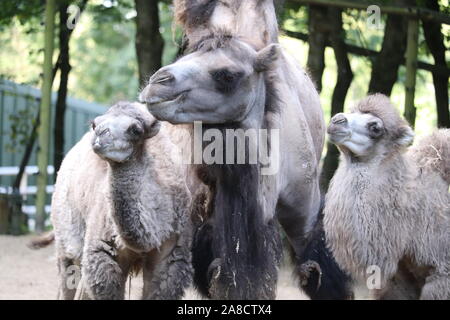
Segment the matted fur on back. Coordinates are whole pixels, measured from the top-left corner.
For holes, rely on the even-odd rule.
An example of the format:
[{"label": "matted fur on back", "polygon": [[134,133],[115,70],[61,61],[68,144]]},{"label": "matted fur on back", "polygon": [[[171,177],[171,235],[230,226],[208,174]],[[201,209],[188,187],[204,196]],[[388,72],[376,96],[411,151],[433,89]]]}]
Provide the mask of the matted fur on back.
[{"label": "matted fur on back", "polygon": [[434,171],[438,172],[445,181],[450,185],[450,129],[440,129],[432,133],[432,134],[421,139],[410,151],[411,155],[421,169]]}]

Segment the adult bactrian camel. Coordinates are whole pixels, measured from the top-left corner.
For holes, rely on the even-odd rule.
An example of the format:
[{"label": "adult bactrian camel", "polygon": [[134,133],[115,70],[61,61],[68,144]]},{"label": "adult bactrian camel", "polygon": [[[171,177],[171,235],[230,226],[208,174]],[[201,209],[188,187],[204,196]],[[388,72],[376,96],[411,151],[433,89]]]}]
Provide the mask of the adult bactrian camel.
[{"label": "adult bactrian camel", "polygon": [[87,294],[82,297],[97,299],[123,299],[127,275],[134,270],[143,270],[143,299],[176,299],[181,297],[192,276],[191,268],[189,213],[191,198],[185,182],[186,176],[185,167],[181,163],[177,149],[168,136],[164,124],[160,130],[160,125],[142,104],[122,102],[113,106],[104,114],[93,121],[92,128],[70,151],[65,158],[58,174],[52,201],[52,214],[60,279],[59,299],[73,299],[76,292],[76,271],[81,267],[82,282],[81,286]]},{"label": "adult bactrian camel", "polygon": [[[199,120],[205,129],[214,129],[216,139],[225,139],[226,134],[233,130],[266,129],[278,132],[279,139],[270,142],[271,165],[278,162],[276,173],[264,176],[262,164],[203,164],[198,166],[197,173],[203,182],[208,185],[212,193],[207,220],[197,233],[193,256],[196,282],[202,292],[214,298],[275,298],[276,263],[280,252],[275,220],[280,221],[298,258],[302,255],[309,234],[316,222],[320,206],[319,175],[319,162],[324,140],[324,122],[318,94],[308,75],[276,44],[278,32],[272,0],[232,1],[208,1],[176,0],[176,14],[186,33],[188,55],[154,74],[140,96],[155,117],[176,124],[191,124]],[[235,150],[232,146],[214,151],[224,157]],[[246,151],[253,147],[262,148],[261,142],[250,139]],[[339,297],[344,297],[348,294],[341,291]]]}]

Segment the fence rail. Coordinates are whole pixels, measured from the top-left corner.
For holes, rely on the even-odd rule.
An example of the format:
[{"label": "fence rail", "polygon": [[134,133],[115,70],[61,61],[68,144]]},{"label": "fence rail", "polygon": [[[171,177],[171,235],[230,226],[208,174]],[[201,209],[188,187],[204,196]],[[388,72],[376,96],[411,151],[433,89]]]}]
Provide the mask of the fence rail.
[{"label": "fence rail", "polygon": [[[17,84],[8,80],[0,79],[0,193],[6,193],[11,191],[14,180],[18,172],[25,148],[24,144],[29,137],[39,108],[41,95],[39,90],[30,86]],[[64,153],[67,153],[70,149],[82,136],[88,129],[90,120],[105,112],[107,107],[99,104],[91,103],[82,100],[68,97],[65,118],[64,141]],[[29,227],[34,230],[35,197],[37,189],[36,184],[37,162],[36,155],[37,145],[35,145],[23,178],[21,182],[20,193],[24,199],[22,207],[22,211],[29,217]],[[49,153],[50,165],[48,169],[49,176],[47,188],[47,202],[46,211],[50,212],[50,196],[53,191],[54,172],[53,165],[53,134],[50,142],[51,147]],[[52,119],[54,119],[54,108],[56,100],[55,92],[52,96]],[[53,125],[50,131],[53,133]]]}]

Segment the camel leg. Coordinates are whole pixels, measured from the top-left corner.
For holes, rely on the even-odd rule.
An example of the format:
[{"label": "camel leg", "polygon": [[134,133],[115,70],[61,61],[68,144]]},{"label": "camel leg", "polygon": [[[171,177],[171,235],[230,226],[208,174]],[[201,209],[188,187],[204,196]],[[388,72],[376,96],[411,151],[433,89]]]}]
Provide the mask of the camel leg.
[{"label": "camel leg", "polygon": [[418,278],[411,272],[407,264],[404,260],[400,260],[397,271],[388,281],[384,289],[379,292],[375,297],[381,300],[417,300],[420,296],[421,290],[425,283],[422,277]]},{"label": "camel leg", "polygon": [[82,286],[86,291],[90,298],[97,300],[120,300],[124,298],[125,285],[128,273],[128,266],[119,264],[117,251],[111,244],[101,240],[94,240],[85,247],[82,266],[83,282]]},{"label": "camel leg", "polygon": [[444,274],[434,273],[426,278],[425,284],[422,289],[420,297],[421,300],[450,300],[450,277],[448,274]]},{"label": "camel leg", "polygon": [[223,261],[219,258],[214,259],[207,269],[206,276],[209,281],[209,296],[213,299],[236,299],[236,297],[243,299],[272,300],[276,298],[276,292],[278,276],[278,270],[282,255],[282,246],[280,234],[277,222],[271,219],[266,226],[264,233],[264,238],[261,244],[264,246],[265,255],[264,268],[259,272],[263,272],[259,278],[263,279],[263,283],[252,283],[250,279],[245,283],[241,283],[237,284],[233,278],[223,274],[222,269]]},{"label": "camel leg", "polygon": [[281,200],[277,206],[277,216],[287,235],[294,252],[294,261],[296,265],[296,272],[300,280],[300,286],[308,295],[312,299],[322,300],[349,299],[353,299],[352,282],[349,276],[342,271],[334,259],[332,254],[327,247],[322,222],[323,215],[319,214],[320,208],[315,208],[312,201],[314,199],[310,197],[308,202],[305,198],[305,205],[301,206],[296,206],[285,200]]},{"label": "camel leg", "polygon": [[74,263],[74,260],[66,257],[59,257],[57,263],[58,267],[59,279],[59,286],[57,299],[64,300],[73,300],[75,296],[77,288],[78,282],[81,276],[81,267],[77,264]]},{"label": "camel leg", "polygon": [[[143,272],[144,282],[143,299],[170,300],[181,299],[184,293],[185,288],[191,284],[193,271],[191,264],[190,240],[185,237],[181,236],[173,247],[173,242],[169,241],[169,243],[163,245],[158,254],[148,257],[145,262]],[[167,245],[170,249],[167,250]]]},{"label": "camel leg", "polygon": [[209,292],[211,276],[208,272],[210,269],[214,259],[212,246],[213,236],[213,230],[211,224],[206,222],[198,226],[194,231],[194,235],[192,245],[192,263],[194,271],[193,279],[194,285],[198,291],[203,297],[207,298],[211,297]]},{"label": "camel leg", "polygon": [[279,221],[288,238],[289,242],[293,249],[296,257],[299,257],[305,249],[307,241],[307,232],[310,231],[306,227],[309,222],[305,215],[300,211],[298,206],[290,205],[280,200],[276,208],[278,221]]}]

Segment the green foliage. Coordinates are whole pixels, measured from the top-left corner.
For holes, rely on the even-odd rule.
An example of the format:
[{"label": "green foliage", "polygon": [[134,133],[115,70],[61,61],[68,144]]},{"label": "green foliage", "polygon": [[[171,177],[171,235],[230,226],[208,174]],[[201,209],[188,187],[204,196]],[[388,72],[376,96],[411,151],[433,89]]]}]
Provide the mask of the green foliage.
[{"label": "green foliage", "polygon": [[181,29],[174,26],[171,6],[163,2],[159,2],[160,31],[164,40],[164,49],[162,61],[162,64],[165,65],[172,63],[177,55],[179,50],[179,45],[181,42],[182,34]]},{"label": "green foliage", "polygon": [[35,19],[43,19],[43,14],[45,7],[45,0],[2,0],[0,3],[0,32],[6,27],[11,24],[14,19],[17,19],[21,24],[25,24]]},{"label": "green foliage", "polygon": [[[72,69],[69,80],[69,95],[90,101],[102,103],[108,105],[118,100],[135,100],[139,90],[137,64],[135,49],[135,13],[133,0],[108,1],[98,0],[89,0],[88,4],[76,26],[72,35],[70,44]],[[0,77],[21,83],[31,84],[37,87],[41,87],[41,67],[43,59],[43,26],[40,21],[43,15],[43,0],[40,9],[24,7],[23,12],[27,12],[29,18],[21,20],[14,16],[15,10],[2,11],[4,30],[0,29]],[[172,63],[178,51],[177,39],[181,38],[180,29],[172,34],[172,20],[171,5],[164,3],[160,3],[160,19],[162,35],[165,41],[163,57],[163,64]],[[12,7],[13,1],[0,1],[0,8]],[[19,1],[19,6],[23,1],[23,6],[36,0]],[[58,73],[54,83],[58,83]],[[56,47],[58,39],[56,36]]]},{"label": "green foliage", "polygon": [[[20,83],[24,83],[36,86],[40,86],[43,58],[43,26],[36,24],[32,21],[26,23],[22,25],[18,20],[13,20],[7,28],[6,26],[0,34],[0,46],[3,50],[0,50],[0,77]],[[27,32],[31,28],[35,28],[35,32]]]},{"label": "green foliage", "polygon": [[282,21],[280,24],[283,28],[283,29],[297,32],[308,33],[308,11],[306,7],[302,6],[298,6],[298,4],[290,2],[287,2],[283,11],[282,16]]},{"label": "green foliage", "polygon": [[90,3],[87,10],[94,18],[95,22],[99,24],[106,23],[118,23],[126,21],[125,14],[128,11],[134,9],[134,2],[130,0],[122,0],[120,1],[111,1],[95,2],[94,4]]},{"label": "green foliage", "polygon": [[[92,13],[90,6],[78,22],[71,40],[71,59],[72,69],[69,84],[69,91],[70,95],[96,102],[110,104],[116,100],[133,99],[136,95],[138,85],[137,74],[137,66],[134,48],[134,41],[135,27],[133,21],[125,19],[125,12],[120,12],[122,19],[102,19]],[[117,12],[126,9],[120,8],[109,12]],[[95,10],[93,12],[105,12]]]},{"label": "green foliage", "polygon": [[27,108],[21,109],[12,114],[9,115],[10,131],[1,133],[9,136],[8,142],[6,145],[6,150],[12,153],[20,151],[30,138],[30,132],[36,121],[36,114],[37,106],[33,107],[28,106]]}]

